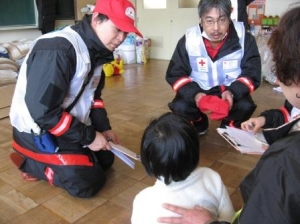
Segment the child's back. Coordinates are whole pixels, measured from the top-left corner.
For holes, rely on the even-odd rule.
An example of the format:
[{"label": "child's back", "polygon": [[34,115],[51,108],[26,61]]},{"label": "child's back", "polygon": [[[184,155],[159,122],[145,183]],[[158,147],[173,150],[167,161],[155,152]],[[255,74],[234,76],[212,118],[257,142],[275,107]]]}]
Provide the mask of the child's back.
[{"label": "child's back", "polygon": [[231,222],[235,211],[234,210],[226,189],[221,180],[219,174],[209,168],[199,168],[194,171],[191,174],[186,180],[178,182],[173,182],[166,186],[163,181],[157,180],[154,186],[149,187],[141,191],[136,197],[133,204],[132,224],[152,224],[157,223],[157,218],[160,217],[176,216],[175,213],[168,211],[162,207],[162,203],[168,203],[187,208],[192,208],[198,205],[207,209],[220,220],[228,221]]},{"label": "child's back", "polygon": [[182,116],[170,113],[166,113],[157,119],[152,121],[146,129],[143,136],[141,147],[141,156],[142,162],[150,176],[154,176],[158,179],[154,185],[143,190],[136,196],[133,205],[133,211],[131,219],[132,224],[155,224],[158,217],[175,216],[172,212],[165,210],[162,206],[163,203],[168,203],[187,208],[192,208],[198,205],[210,210],[218,219],[222,220],[231,221],[235,211],[234,210],[226,189],[218,173],[209,168],[202,168],[198,167],[199,159],[199,139],[196,131],[189,121]]}]

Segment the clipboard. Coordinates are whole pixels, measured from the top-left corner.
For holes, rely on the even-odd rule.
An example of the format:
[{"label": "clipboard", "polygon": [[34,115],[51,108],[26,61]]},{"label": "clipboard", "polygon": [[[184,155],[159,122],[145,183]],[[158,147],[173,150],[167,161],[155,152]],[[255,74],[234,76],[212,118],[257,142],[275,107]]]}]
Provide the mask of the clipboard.
[{"label": "clipboard", "polygon": [[255,135],[249,132],[240,129],[229,127],[228,126],[225,128],[217,128],[217,132],[233,147],[237,150],[244,154],[256,154],[260,155],[264,153],[266,149],[266,144],[258,140],[255,136]]}]

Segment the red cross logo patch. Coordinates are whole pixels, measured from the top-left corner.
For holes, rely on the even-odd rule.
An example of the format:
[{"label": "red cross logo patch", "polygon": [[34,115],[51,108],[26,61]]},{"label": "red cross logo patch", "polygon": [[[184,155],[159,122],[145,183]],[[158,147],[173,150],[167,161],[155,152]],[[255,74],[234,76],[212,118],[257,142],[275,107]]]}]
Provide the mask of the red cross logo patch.
[{"label": "red cross logo patch", "polygon": [[208,70],[208,63],[207,58],[204,58],[200,57],[202,58],[197,58],[197,65],[198,71],[207,72]]}]

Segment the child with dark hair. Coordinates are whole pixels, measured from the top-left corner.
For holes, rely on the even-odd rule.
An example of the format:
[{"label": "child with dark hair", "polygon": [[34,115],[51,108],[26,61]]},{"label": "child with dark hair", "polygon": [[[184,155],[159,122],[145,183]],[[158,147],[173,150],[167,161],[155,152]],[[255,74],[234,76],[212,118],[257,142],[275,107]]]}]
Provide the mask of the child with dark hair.
[{"label": "child with dark hair", "polygon": [[227,191],[218,173],[209,168],[198,167],[199,159],[199,138],[196,130],[189,120],[180,115],[169,112],[151,121],[143,135],[141,143],[141,160],[148,174],[157,178],[157,180],[154,185],[143,190],[135,197],[133,205],[133,211],[131,219],[132,224],[136,224],[157,223],[157,218],[161,216],[175,216],[173,213],[162,208],[162,203],[170,203],[182,206],[186,208],[192,208],[196,206],[201,206],[209,210],[218,219],[231,221],[235,211],[234,210]]}]

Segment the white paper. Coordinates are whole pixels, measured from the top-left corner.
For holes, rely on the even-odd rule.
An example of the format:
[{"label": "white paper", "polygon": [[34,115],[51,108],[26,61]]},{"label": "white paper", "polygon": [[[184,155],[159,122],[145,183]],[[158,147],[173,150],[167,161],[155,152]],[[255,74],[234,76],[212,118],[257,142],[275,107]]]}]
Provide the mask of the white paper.
[{"label": "white paper", "polygon": [[113,148],[110,150],[119,158],[129,166],[133,169],[134,169],[135,165],[135,163],[125,155],[119,151]]},{"label": "white paper", "polygon": [[252,132],[248,132],[237,128],[229,127],[227,125],[226,130],[230,136],[232,136],[237,143],[246,147],[251,148],[254,146],[255,146],[255,137],[253,133]]},{"label": "white paper", "polygon": [[130,157],[135,160],[140,161],[140,156],[136,153],[120,145],[114,144],[113,142],[109,142],[109,143],[111,146],[111,147],[120,152]]},{"label": "white paper", "polygon": [[[120,145],[114,144],[113,142],[109,142],[112,148],[111,151],[119,158],[129,166],[130,166],[133,170],[135,166],[135,162],[130,159],[131,158],[133,158],[135,160],[140,161],[140,157],[137,153],[133,152],[130,150]],[[130,158],[128,158],[129,156]]]},{"label": "white paper", "polygon": [[224,128],[217,128],[218,133],[235,148],[238,150],[242,153],[251,154],[260,154],[264,153],[266,146],[266,144],[264,144],[256,138],[256,137],[253,133],[245,131],[240,129],[229,127]]}]

